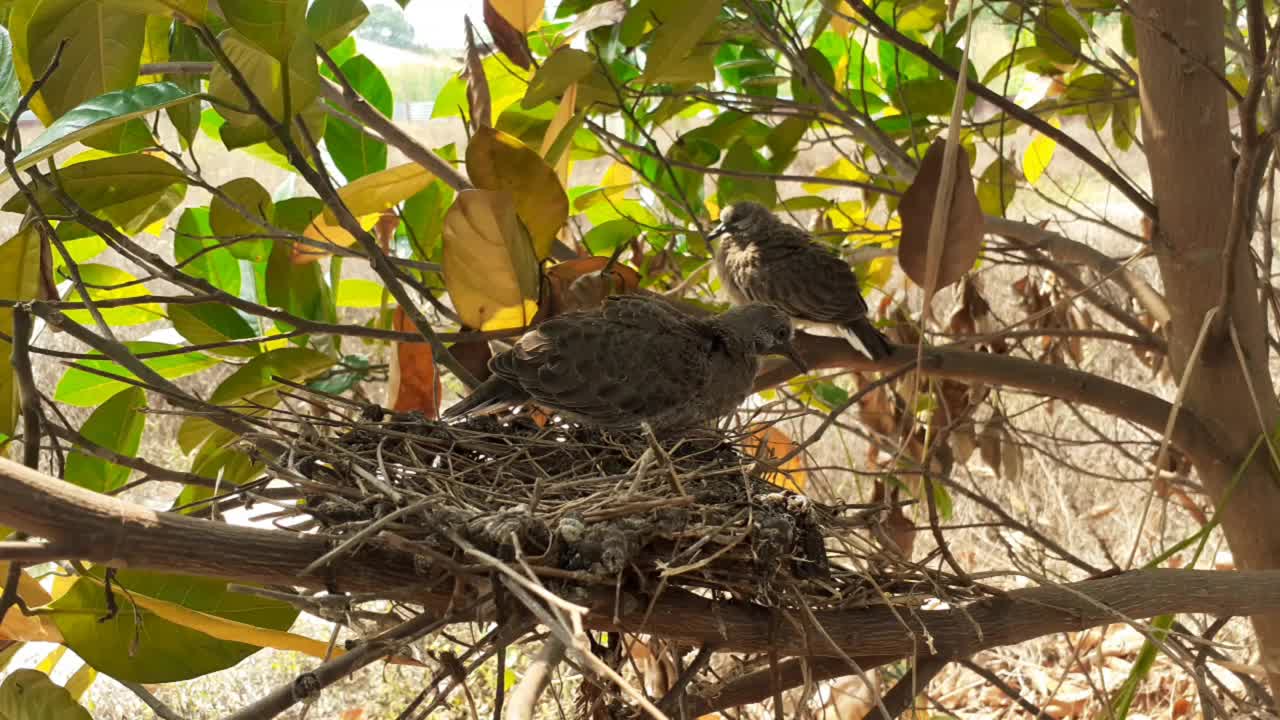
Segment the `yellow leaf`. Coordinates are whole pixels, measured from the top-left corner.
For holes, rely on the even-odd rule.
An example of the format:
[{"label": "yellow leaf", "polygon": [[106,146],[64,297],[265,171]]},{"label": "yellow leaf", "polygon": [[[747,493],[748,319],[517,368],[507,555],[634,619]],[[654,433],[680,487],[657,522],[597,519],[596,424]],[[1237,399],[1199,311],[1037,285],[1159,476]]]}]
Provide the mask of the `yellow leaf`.
[{"label": "yellow leaf", "polygon": [[[1025,177],[1030,184],[1035,185],[1047,168],[1052,158],[1058,142],[1037,132],[1023,155],[1022,166]],[[1050,119],[1050,124],[1057,128],[1061,128],[1061,122],[1057,117]]]},{"label": "yellow leaf", "polygon": [[510,193],[490,190],[461,191],[444,217],[442,262],[445,287],[462,321],[469,327],[493,329],[525,326],[536,310],[540,281],[539,262],[516,214],[515,203]]},{"label": "yellow leaf", "polygon": [[[382,213],[427,187],[435,177],[417,163],[407,163],[362,177],[339,189],[337,193],[365,230],[373,227]],[[310,239],[346,247],[355,244],[355,238],[340,226],[332,209],[326,208],[324,212],[314,220],[304,233]],[[308,252],[299,254],[295,262],[317,261],[323,255],[315,248],[310,248]]]},{"label": "yellow leaf", "polygon": [[472,181],[479,189],[508,192],[514,199],[514,208],[520,220],[528,230],[536,257],[542,259],[548,257],[557,234],[568,219],[568,198],[555,171],[541,156],[512,136],[488,127],[479,127],[471,139],[466,150],[467,173]]},{"label": "yellow leaf", "polygon": [[846,0],[842,0],[835,5],[835,11],[830,22],[831,29],[840,35],[845,36],[849,35],[853,29],[853,25],[848,18],[853,15],[853,10],[849,6]]},{"label": "yellow leaf", "polygon": [[78,702],[97,678],[98,672],[92,667],[85,663],[67,680],[64,686],[73,699]]},{"label": "yellow leaf", "polygon": [[[4,618],[0,626],[0,640],[11,640],[21,642],[62,642],[62,636],[48,615],[38,615],[28,616],[14,608]],[[19,575],[19,585],[18,594],[30,608],[48,604],[53,599],[36,580],[24,571]],[[7,577],[9,563],[0,563],[0,577]]]},{"label": "yellow leaf", "polygon": [[[36,298],[40,291],[41,240],[33,224],[21,230],[0,246],[0,298],[15,300],[28,300]],[[18,393],[10,363],[12,344],[0,341],[0,435],[13,436],[20,410]],[[11,337],[13,330],[13,309],[0,308],[0,331]]]},{"label": "yellow leaf", "polygon": [[535,26],[542,16],[544,5],[544,0],[490,0],[491,5],[503,18],[520,32],[526,32]]},{"label": "yellow leaf", "polygon": [[[571,127],[571,122],[574,117],[574,110],[577,100],[577,83],[572,83],[564,92],[561,102],[546,131],[539,152],[549,163],[554,163],[556,174],[562,185],[567,184],[570,155],[568,139],[561,139],[561,134],[567,131],[571,133],[576,126]],[[553,149],[558,150],[553,157],[552,153]]]},{"label": "yellow leaf", "polygon": [[[765,460],[775,460],[786,456],[795,451],[797,446],[786,434],[772,426],[766,425],[758,425],[748,429],[753,430],[752,434],[744,443],[744,449],[747,453]],[[807,471],[803,462],[802,453],[797,454],[774,471],[765,474],[766,479],[773,484],[785,490],[802,493],[807,482]],[[759,449],[762,441],[765,445],[764,450]]]},{"label": "yellow leaf", "polygon": [[67,646],[58,646],[37,665],[35,669],[47,675],[52,673],[67,651]]}]

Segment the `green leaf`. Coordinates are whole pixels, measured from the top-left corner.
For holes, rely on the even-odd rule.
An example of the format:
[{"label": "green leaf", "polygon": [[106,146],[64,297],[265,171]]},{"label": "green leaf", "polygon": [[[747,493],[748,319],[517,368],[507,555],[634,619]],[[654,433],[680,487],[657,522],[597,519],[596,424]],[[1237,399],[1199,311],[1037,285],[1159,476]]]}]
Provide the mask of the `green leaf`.
[{"label": "green leaf", "polygon": [[337,395],[350,390],[356,383],[365,379],[369,373],[370,363],[368,358],[360,355],[348,355],[343,358],[341,365],[336,367],[330,372],[308,383],[307,387],[319,391]]},{"label": "green leaf", "polygon": [[[54,400],[77,407],[93,407],[101,404],[123,389],[131,387],[126,383],[73,367],[65,372],[55,389]],[[166,379],[174,379],[200,372],[220,363],[217,359],[198,352],[190,352],[153,358],[143,358],[143,363]],[[104,358],[77,361],[80,365],[128,379],[136,379],[135,375],[113,361]],[[126,348],[136,355],[176,349],[177,345],[145,341],[124,343]]]},{"label": "green leaf", "polygon": [[52,681],[45,673],[30,669],[20,669],[11,673],[0,686],[0,718],[7,720],[93,720],[88,711],[74,700],[68,690]]},{"label": "green leaf", "polygon": [[154,82],[97,96],[62,115],[24,149],[15,160],[20,170],[52,157],[55,152],[133,119],[167,108],[174,108],[197,99],[198,95],[171,82]]},{"label": "green leaf", "polygon": [[[282,119],[286,108],[282,61],[261,49],[234,30],[228,30],[220,35],[218,40],[231,63],[240,71],[251,91],[274,118]],[[287,59],[289,78],[288,108],[291,115],[303,114],[309,127],[320,125],[306,115],[321,112],[316,100],[320,82],[312,41],[301,34]],[[228,125],[221,130],[222,139],[228,148],[241,147],[273,139],[270,129],[254,114],[215,105],[219,114],[226,118]],[[237,108],[249,108],[249,102],[232,80],[230,74],[220,65],[215,65],[209,77],[209,94]],[[254,4],[279,4],[253,0]],[[289,122],[296,135],[298,130]]]},{"label": "green leaf", "polygon": [[[365,134],[351,124],[361,122],[353,119],[349,121],[335,120],[327,123],[325,134],[325,146],[338,169],[349,182],[363,176],[387,169],[387,145]],[[341,70],[353,88],[372,106],[389,118],[393,114],[394,104],[392,91],[382,73],[375,64],[363,55],[357,55],[342,65]]]},{"label": "green leaf", "polygon": [[835,74],[831,63],[823,53],[814,47],[808,47],[801,53],[801,60],[805,63],[807,72],[794,71],[791,78],[791,88],[793,96],[798,102],[817,105],[823,105],[823,96],[819,89],[810,82],[809,75],[816,75],[827,87],[835,87]]},{"label": "green leaf", "polygon": [[[60,62],[61,71],[53,73],[32,103],[32,110],[47,125],[91,98],[135,86],[145,35],[146,15],[95,0],[19,0],[11,6],[8,28],[12,34],[15,68],[22,87],[30,87],[38,73],[42,75],[65,40]],[[140,149],[139,141],[150,141],[150,134],[143,122],[120,124],[83,140],[87,145],[115,152]]]},{"label": "green leaf", "polygon": [[[178,169],[158,157],[137,154],[106,157],[73,164],[58,170],[57,178],[62,191],[83,208],[130,234],[135,234],[169,214],[186,194],[185,177]],[[36,190],[37,201],[44,212],[55,215],[68,212],[49,187],[44,184]],[[30,206],[25,195],[15,194],[1,209],[12,212],[26,212]]]},{"label": "green leaf", "polygon": [[360,0],[316,0],[306,12],[306,23],[313,38],[324,50],[329,50],[343,41],[362,23],[369,14],[367,6]]},{"label": "green leaf", "polygon": [[[189,305],[172,304],[167,306],[169,318],[178,333],[194,345],[201,345],[252,338],[257,334],[249,323],[231,307],[220,303],[202,303]],[[261,350],[257,343],[209,349],[212,353],[233,357],[252,357],[260,354]]]},{"label": "green leaf", "polygon": [[228,200],[223,200],[221,196],[215,196],[210,205],[209,222],[214,235],[222,241],[238,236],[238,241],[228,246],[230,253],[238,259],[259,262],[266,260],[270,251],[270,240],[261,237],[271,226],[274,215],[274,204],[269,192],[252,177],[239,177],[221,186],[219,190]]},{"label": "green leaf", "polygon": [[281,601],[228,592],[224,581],[121,569],[115,575],[117,613],[109,620],[98,621],[107,616],[106,596],[102,582],[103,568],[95,566],[88,577],[78,578],[67,592],[52,603],[53,617],[68,646],[97,670],[120,680],[144,683],[174,682],[201,676],[233,666],[259,650],[257,646],[217,639],[166,620],[141,607],[134,605],[130,596],[142,596],[176,604],[189,609],[246,624],[276,630],[288,630],[299,612]]},{"label": "green leaf", "polygon": [[979,203],[984,214],[999,217],[1003,217],[1016,191],[1017,168],[1005,158],[998,158],[990,163],[980,176],[977,189]]},{"label": "green leaf", "polygon": [[1126,152],[1132,145],[1137,136],[1139,104],[1137,100],[1127,99],[1114,103],[1111,124],[1113,141],[1118,149]]},{"label": "green leaf", "polygon": [[1035,31],[1036,46],[1042,49],[1050,61],[1060,64],[1074,64],[1078,59],[1085,36],[1085,32],[1071,15],[1063,8],[1044,7],[1036,20]]},{"label": "green leaf", "polygon": [[[742,178],[729,175],[720,175],[718,183],[718,201],[721,207],[746,200],[757,202],[771,209],[777,203],[777,192],[775,182],[768,177],[750,178]],[[721,166],[724,170],[757,173],[767,176],[770,171],[768,162],[751,148],[744,140],[737,140],[725,155]]]},{"label": "green leaf", "polygon": [[[1057,141],[1040,133],[1035,133],[1023,156],[1022,163],[1023,173],[1030,185],[1035,185],[1048,167],[1052,159],[1057,145]],[[1061,127],[1061,122],[1055,117],[1049,122],[1055,127]]]},{"label": "green leaf", "polygon": [[[280,399],[276,391],[280,386],[275,376],[295,381],[304,381],[333,366],[334,360],[330,356],[307,348],[290,347],[273,350],[253,358],[230,375],[215,389],[210,398],[210,403],[245,411],[249,405],[268,407],[274,406]],[[178,435],[179,445],[187,454],[214,435],[217,426],[205,419],[193,416],[186,419],[179,428]]]},{"label": "green leaf", "polygon": [[572,84],[581,80],[589,75],[595,67],[595,57],[584,51],[566,47],[562,47],[554,52],[535,73],[529,85],[528,90],[521,102],[521,107],[529,109],[560,96]]},{"label": "green leaf", "polygon": [[11,38],[7,29],[0,27],[0,129],[6,127],[13,117],[21,96],[21,89],[13,62],[13,50]]},{"label": "green leaf", "polygon": [[[934,115],[932,116],[948,116],[951,111],[956,89],[955,83],[948,79],[939,79],[925,78],[905,82],[899,85],[893,103],[911,116]],[[969,106],[973,105],[973,95],[968,95],[965,100]]]},{"label": "green leaf", "polygon": [[[336,322],[336,317],[333,312],[332,294],[324,278],[321,264],[312,262],[299,264],[293,262],[292,242],[276,240],[273,246],[267,265],[265,280],[267,305],[282,308],[293,315],[315,321]],[[277,320],[276,325],[284,332],[290,332],[295,328]]]},{"label": "green leaf", "polygon": [[383,306],[385,297],[387,303],[394,304],[394,300],[388,294],[384,286],[379,283],[370,280],[355,278],[343,278],[338,286],[336,303],[339,307],[358,308],[379,308]]},{"label": "green leaf", "polygon": [[672,74],[682,78],[688,72],[680,66],[689,58],[707,33],[714,28],[724,0],[704,0],[700,2],[687,2],[683,0],[652,0],[649,4],[651,19],[659,23],[647,52],[643,79],[652,82],[670,82]]},{"label": "green leaf", "polygon": [[456,193],[441,181],[436,180],[404,202],[402,210],[402,226],[413,251],[413,258],[425,261],[438,261],[442,240],[443,223],[445,215]]},{"label": "green leaf", "polygon": [[[0,246],[0,268],[5,268],[0,274],[0,297],[17,300],[29,300],[35,298],[41,289],[40,266],[42,242],[33,225],[21,230]],[[15,430],[20,409],[18,393],[11,364],[12,343],[0,341],[0,434],[12,436]],[[13,309],[0,307],[0,331],[11,337],[13,333]]]},{"label": "green leaf", "polygon": [[[140,387],[129,387],[113,396],[95,410],[81,427],[80,434],[96,445],[129,457],[136,457],[145,424],[145,414],[139,411],[146,407],[146,394]],[[64,479],[78,486],[101,493],[110,492],[124,485],[130,474],[130,469],[106,461],[74,449],[68,457]]]},{"label": "green leaf", "polygon": [[205,18],[208,5],[208,0],[111,0],[112,5],[122,9],[128,9],[138,13],[155,16],[173,17],[184,21],[189,20],[200,21]]},{"label": "green leaf", "polygon": [[[288,56],[300,39],[310,44],[310,40],[302,36],[307,26],[307,0],[220,0],[219,4],[229,25],[246,39],[276,58],[282,60]],[[314,57],[310,67],[315,68]]]},{"label": "green leaf", "polygon": [[[211,59],[208,49],[204,47],[193,29],[182,23],[174,23],[169,40],[169,52],[171,61],[206,61]],[[189,149],[200,126],[201,106],[200,102],[183,102],[166,107],[166,113],[179,135],[184,149]],[[173,74],[165,76],[165,80],[193,93],[200,92],[202,79],[197,76]]]},{"label": "green leaf", "polygon": [[[491,117],[500,117],[505,110],[517,102],[525,95],[532,74],[499,57],[495,54],[485,59],[481,64],[489,85],[490,95]],[[465,112],[470,115],[469,104],[465,82],[460,75],[454,75],[439,92],[432,107],[432,117],[457,117]]]},{"label": "green leaf", "polygon": [[210,220],[209,208],[191,207],[184,210],[179,220],[174,236],[174,254],[180,268],[189,275],[207,280],[219,289],[236,296],[240,295],[241,273],[238,259],[214,238]]},{"label": "green leaf", "polygon": [[[142,297],[148,295],[150,291],[131,274],[114,266],[96,263],[87,263],[79,265],[79,273],[88,291],[89,299],[96,301]],[[100,310],[104,321],[113,326],[126,326],[143,324],[165,319],[160,306],[154,303],[140,303],[136,305],[104,308]],[[87,310],[65,310],[64,315],[74,322],[84,325],[93,325],[95,321]],[[71,301],[84,301],[77,287],[73,287],[66,298]],[[58,280],[64,280],[69,278],[59,276]]]}]

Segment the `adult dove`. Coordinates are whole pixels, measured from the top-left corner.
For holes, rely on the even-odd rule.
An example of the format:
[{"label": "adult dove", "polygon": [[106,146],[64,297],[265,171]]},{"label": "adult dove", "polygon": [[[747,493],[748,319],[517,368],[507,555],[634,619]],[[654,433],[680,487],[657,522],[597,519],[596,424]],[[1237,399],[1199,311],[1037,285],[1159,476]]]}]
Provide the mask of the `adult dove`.
[{"label": "adult dove", "polygon": [[722,284],[734,303],[761,302],[775,305],[795,320],[834,325],[853,346],[873,360],[885,359],[892,351],[887,340],[867,318],[868,309],[851,266],[824,247],[815,243],[811,235],[801,228],[786,224],[762,205],[751,201],[725,207],[719,223],[708,238],[719,241],[714,258]]},{"label": "adult dove", "polygon": [[646,421],[655,431],[687,428],[710,422],[734,411],[751,392],[761,355],[782,354],[803,367],[791,344],[793,332],[790,319],[779,309],[763,304],[742,304],[720,315],[704,318],[689,316],[662,300],[638,295],[610,296],[598,310],[570,312],[545,321],[519,338],[511,349],[492,357],[489,366],[493,374],[467,397],[444,412],[444,418],[487,413],[530,402],[587,425],[610,429],[633,429]]}]

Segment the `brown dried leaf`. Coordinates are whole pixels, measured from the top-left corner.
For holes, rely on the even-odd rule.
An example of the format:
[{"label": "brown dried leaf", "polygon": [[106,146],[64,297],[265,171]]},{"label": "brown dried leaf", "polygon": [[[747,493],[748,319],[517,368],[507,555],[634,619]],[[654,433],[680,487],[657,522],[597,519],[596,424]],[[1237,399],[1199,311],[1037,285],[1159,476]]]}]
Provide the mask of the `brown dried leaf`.
[{"label": "brown dried leaf", "polygon": [[494,7],[491,0],[484,0],[483,11],[484,22],[492,37],[496,47],[516,65],[526,70],[531,67],[532,56],[525,34],[513,26]]},{"label": "brown dried leaf", "polygon": [[474,29],[469,18],[465,19],[466,41],[465,65],[463,71],[463,76],[467,83],[467,94],[471,112],[470,125],[473,131],[481,127],[492,127],[491,116],[491,100],[489,87],[482,63],[483,57],[474,35]]},{"label": "brown dried leaf", "polygon": [[1001,472],[1001,463],[1003,455],[1002,448],[1004,416],[997,411],[982,427],[977,436],[977,443],[981,458],[998,476]]},{"label": "brown dried leaf", "polygon": [[983,236],[984,222],[965,151],[957,152],[955,181],[953,189],[950,210],[946,219],[944,239],[935,287],[927,288],[927,260],[930,222],[937,202],[946,141],[940,137],[934,141],[926,153],[915,179],[900,199],[898,211],[903,226],[899,248],[899,262],[907,276],[928,293],[958,281],[972,267],[978,256]]},{"label": "brown dried leaf", "polygon": [[605,297],[609,295],[630,293],[639,287],[641,278],[635,270],[627,266],[615,263],[606,271],[609,259],[602,256],[591,256],[561,262],[548,269],[545,274],[548,283],[550,295],[547,318],[575,310],[592,309],[601,305]]},{"label": "brown dried leaf", "polygon": [[[435,363],[431,345],[424,343],[396,343],[395,351],[390,358],[390,373],[387,392],[388,404],[397,412],[421,411],[428,419],[438,418],[442,391],[441,381]],[[416,326],[402,308],[397,307],[393,321],[395,330],[403,332],[417,332]]]}]

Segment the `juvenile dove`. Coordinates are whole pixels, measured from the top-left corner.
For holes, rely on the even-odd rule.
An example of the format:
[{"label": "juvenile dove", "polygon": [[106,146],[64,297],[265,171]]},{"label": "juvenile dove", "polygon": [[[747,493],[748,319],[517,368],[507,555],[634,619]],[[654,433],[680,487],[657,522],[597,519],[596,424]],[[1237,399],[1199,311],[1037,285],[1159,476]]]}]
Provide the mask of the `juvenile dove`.
[{"label": "juvenile dove", "polygon": [[853,346],[873,360],[880,360],[892,353],[888,341],[867,318],[868,309],[851,266],[815,242],[808,232],[783,222],[763,206],[753,202],[744,202],[724,208],[720,223],[709,236],[711,240],[720,239],[715,258],[722,284],[735,304],[761,302],[775,305],[796,320],[835,325]]},{"label": "juvenile dove", "polygon": [[611,429],[635,428],[646,420],[655,431],[685,428],[712,421],[732,412],[751,393],[760,355],[782,354],[801,364],[791,345],[793,330],[788,316],[772,306],[757,304],[740,305],[721,315],[703,318],[689,316],[660,299],[630,295],[608,297],[599,310],[572,312],[552,318],[523,335],[512,348],[493,357],[489,365],[493,374],[470,395],[444,412],[444,418],[492,412],[529,401],[584,424]]}]

